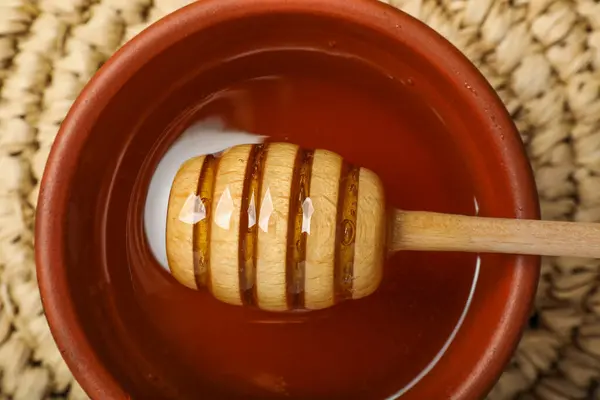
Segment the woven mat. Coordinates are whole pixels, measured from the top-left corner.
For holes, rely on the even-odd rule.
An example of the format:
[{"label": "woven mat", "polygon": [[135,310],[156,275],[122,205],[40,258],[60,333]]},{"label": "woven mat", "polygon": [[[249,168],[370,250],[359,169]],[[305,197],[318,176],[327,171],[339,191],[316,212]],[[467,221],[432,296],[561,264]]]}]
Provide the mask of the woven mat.
[{"label": "woven mat", "polygon": [[[120,45],[154,21],[190,1],[177,0],[0,0],[0,399],[87,398],[72,377],[55,346],[44,317],[36,282],[32,246],[33,215],[38,191],[37,182],[43,170],[48,151],[66,112],[86,81]],[[480,69],[497,90],[513,116],[525,140],[536,174],[544,218],[556,220],[600,221],[600,4],[592,0],[392,0],[388,1],[429,24],[460,48]],[[600,399],[600,263],[583,259],[545,259],[535,312],[512,362],[489,397],[493,399]]]}]

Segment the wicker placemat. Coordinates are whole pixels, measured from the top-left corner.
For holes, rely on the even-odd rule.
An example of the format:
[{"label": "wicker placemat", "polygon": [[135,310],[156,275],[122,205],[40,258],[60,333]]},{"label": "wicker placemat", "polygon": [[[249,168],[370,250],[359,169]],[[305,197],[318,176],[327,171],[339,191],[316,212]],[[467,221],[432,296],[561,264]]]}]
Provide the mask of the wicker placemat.
[{"label": "wicker placemat", "polygon": [[[36,283],[32,247],[33,212],[38,191],[37,182],[42,172],[50,145],[66,112],[84,84],[102,63],[126,40],[160,17],[185,4],[190,0],[0,0],[0,399],[86,398],[80,387],[74,382],[53,342],[44,316]],[[495,87],[514,117],[524,137],[536,174],[545,219],[600,222],[600,4],[593,0],[400,0],[390,2],[424,21],[448,38],[471,58]],[[600,399],[600,267],[598,262],[574,259],[545,259],[535,313],[513,361],[491,394],[490,399]]]}]

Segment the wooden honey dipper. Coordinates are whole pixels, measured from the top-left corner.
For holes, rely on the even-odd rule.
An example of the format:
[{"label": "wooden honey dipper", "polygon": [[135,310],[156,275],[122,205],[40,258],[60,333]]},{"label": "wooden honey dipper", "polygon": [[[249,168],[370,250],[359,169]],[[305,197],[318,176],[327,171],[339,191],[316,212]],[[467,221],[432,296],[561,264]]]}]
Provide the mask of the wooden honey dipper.
[{"label": "wooden honey dipper", "polygon": [[289,143],[258,144],[231,147],[218,157],[202,156],[190,159],[181,166],[172,184],[167,212],[166,239],[167,260],[173,277],[185,286],[195,289],[206,287],[218,299],[229,304],[256,306],[269,312],[303,309],[313,310],[326,308],[346,299],[358,299],[372,294],[380,284],[386,255],[402,250],[453,251],[567,256],[600,257],[600,224],[472,217],[426,212],[386,210],[384,190],[378,175],[369,170],[348,164],[337,154],[324,150],[306,150]]}]

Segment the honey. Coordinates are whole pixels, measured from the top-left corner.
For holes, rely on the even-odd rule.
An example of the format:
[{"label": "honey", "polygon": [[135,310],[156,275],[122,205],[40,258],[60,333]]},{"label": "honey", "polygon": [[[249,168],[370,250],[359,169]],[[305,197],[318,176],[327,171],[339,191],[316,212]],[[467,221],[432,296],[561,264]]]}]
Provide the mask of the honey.
[{"label": "honey", "polygon": [[[135,337],[140,357],[149,359],[148,365],[161,365],[161,370],[148,372],[148,380],[160,396],[181,399],[258,399],[281,398],[314,399],[386,399],[400,393],[431,365],[455,330],[472,288],[477,256],[472,254],[402,252],[387,260],[382,285],[373,295],[316,312],[274,313],[222,304],[205,291],[187,289],[171,277],[152,256],[144,240],[135,241],[131,234],[126,248],[111,252],[111,265],[130,265],[129,280],[120,279],[113,305],[129,335]],[[224,68],[238,78],[235,84],[220,87],[216,78],[213,92],[202,95],[203,79],[175,90],[172,95],[182,97],[191,105],[179,118],[187,123],[212,118],[224,120],[226,127],[268,136],[270,141],[289,141],[306,148],[326,148],[336,152],[349,162],[375,171],[384,183],[388,207],[474,215],[476,210],[474,182],[440,114],[419,98],[420,78],[413,76],[390,76],[363,61],[308,51],[284,50],[252,54],[230,61]],[[156,128],[181,133],[187,125],[178,123]],[[145,156],[141,152],[128,155],[131,164]],[[129,207],[129,218],[137,222],[136,211]]]}]

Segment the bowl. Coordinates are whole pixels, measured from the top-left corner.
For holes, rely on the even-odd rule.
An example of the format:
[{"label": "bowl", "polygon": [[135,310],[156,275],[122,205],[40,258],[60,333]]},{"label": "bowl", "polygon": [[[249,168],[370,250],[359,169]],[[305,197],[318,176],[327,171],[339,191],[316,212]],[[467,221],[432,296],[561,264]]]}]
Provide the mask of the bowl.
[{"label": "bowl", "polygon": [[323,310],[299,314],[268,313],[219,303],[202,290],[191,290],[175,281],[154,256],[144,232],[144,210],[149,183],[162,156],[190,126],[219,119],[225,129],[242,130],[307,147],[331,149],[352,163],[369,168],[382,178],[390,207],[508,218],[539,218],[538,201],[531,170],[520,137],[501,101],[476,68],[452,45],[421,22],[385,4],[367,0],[205,0],[190,5],[162,19],[121,48],[93,77],[71,108],[54,143],[42,181],[36,219],[36,261],[43,304],[55,341],[73,374],[91,398],[216,399],[288,398],[481,399],[493,386],[513,353],[529,315],[539,275],[540,257],[510,255],[403,252],[388,260],[381,288],[371,296]]}]

